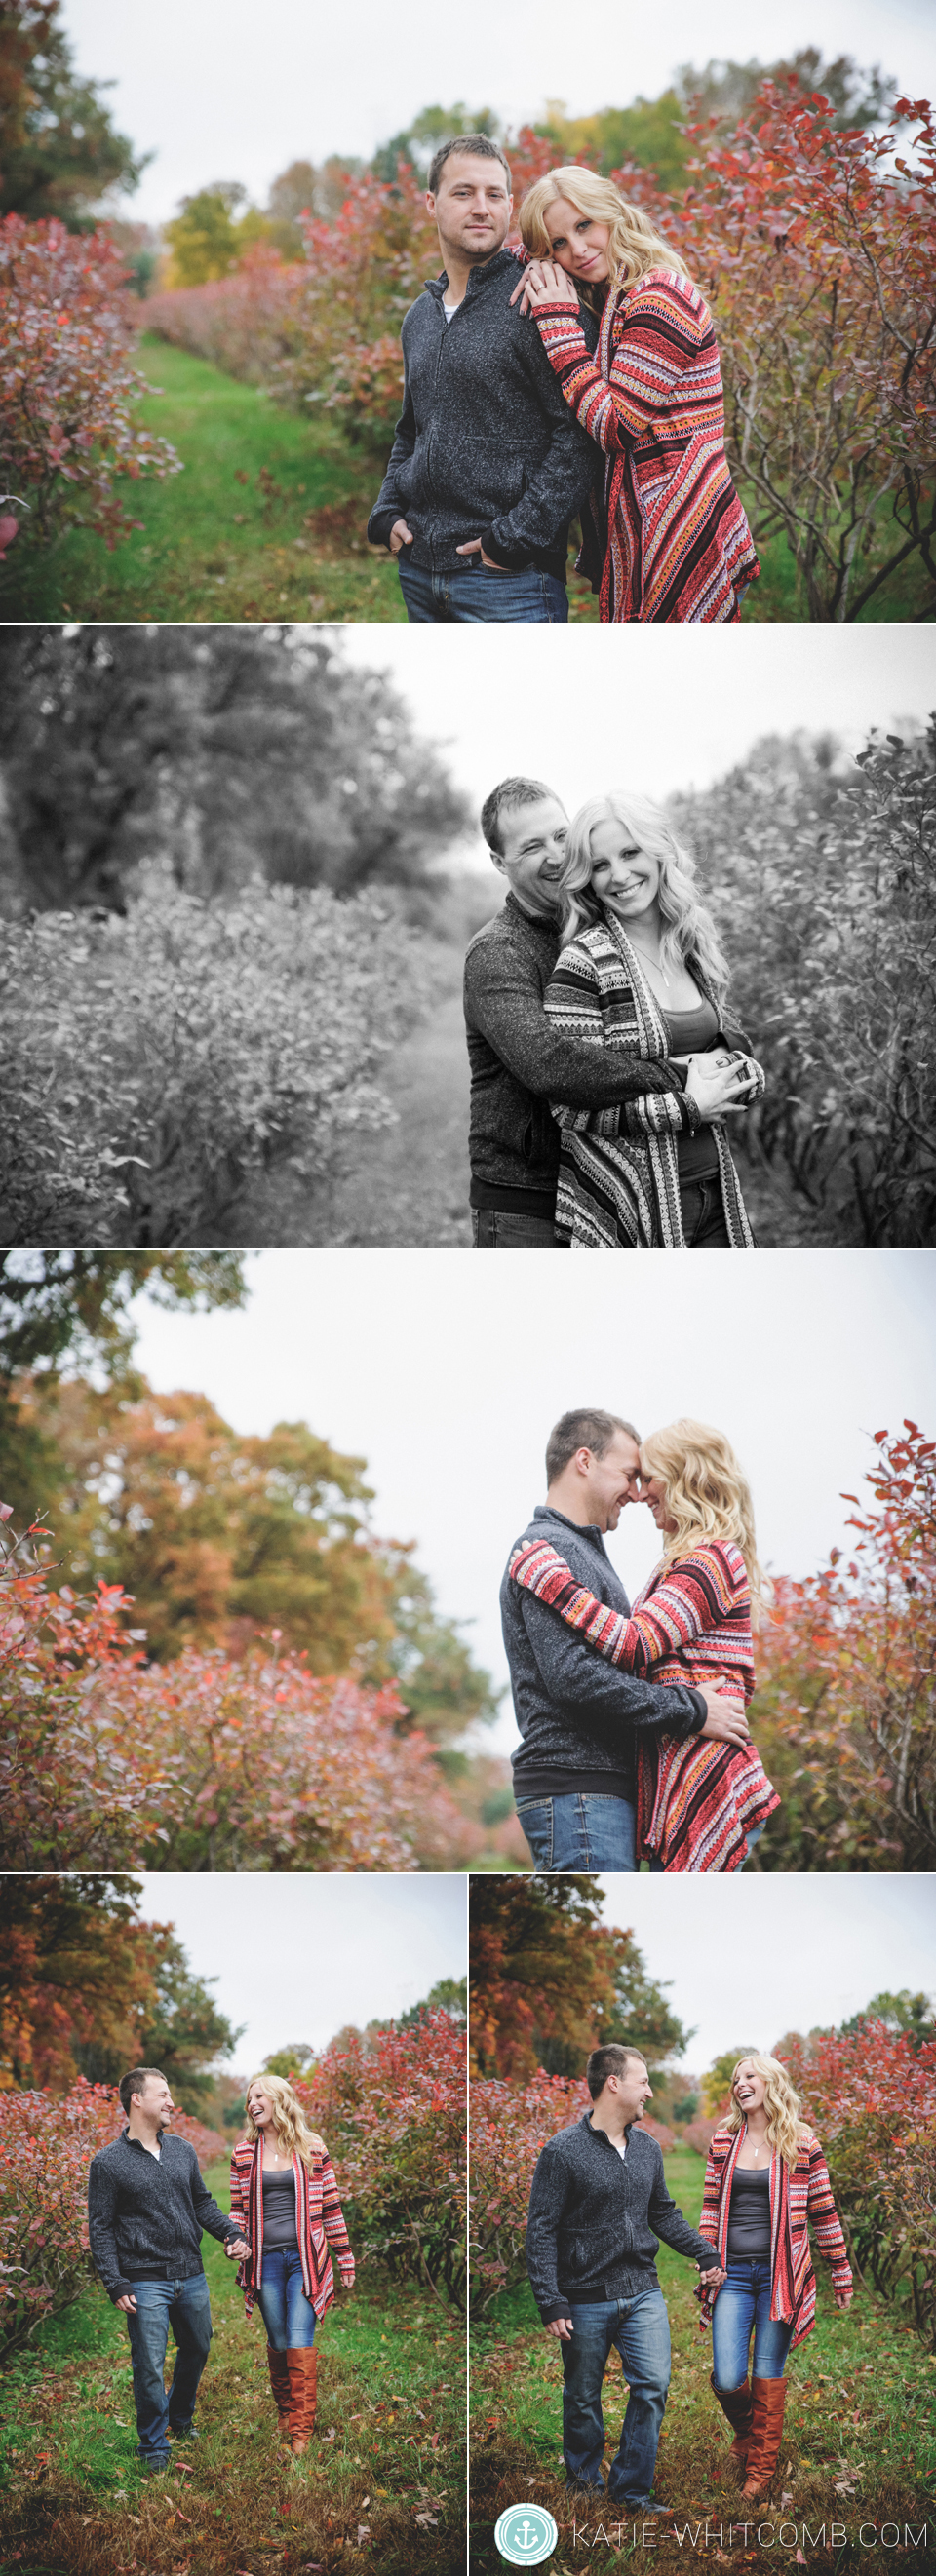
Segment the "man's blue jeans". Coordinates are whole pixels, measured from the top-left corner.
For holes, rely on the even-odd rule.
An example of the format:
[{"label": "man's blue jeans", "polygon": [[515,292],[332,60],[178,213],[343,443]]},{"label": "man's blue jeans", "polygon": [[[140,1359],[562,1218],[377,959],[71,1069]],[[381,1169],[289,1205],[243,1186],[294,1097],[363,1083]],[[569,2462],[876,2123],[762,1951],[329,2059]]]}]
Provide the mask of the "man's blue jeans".
[{"label": "man's blue jeans", "polygon": [[552,575],[531,569],[519,572],[493,570],[478,561],[469,570],[429,573],[399,558],[399,576],[409,623],[486,623],[491,622],[568,623],[568,599],[564,584]]},{"label": "man's blue jeans", "polygon": [[622,1797],[585,1792],[556,1797],[517,1800],[517,1814],[533,1855],[535,1871],[601,1871],[632,1873],[636,1868],[636,1818],[634,1805]]},{"label": "man's blue jeans", "polygon": [[276,2247],[263,2253],[262,2282],[257,2295],[269,2343],[277,2351],[309,2347],[313,2344],[316,2325],[316,2311],[306,2296],[298,2247],[290,2249]]},{"label": "man's blue jeans", "polygon": [[[148,2467],[166,2467],[170,2458],[168,2432],[183,2433],[190,2429],[199,2381],[207,2359],[212,2331],[208,2285],[203,2272],[179,2281],[134,2281],[131,2286],[137,2302],[136,2313],[127,2313],[132,2359],[139,2456]],[[178,2348],[168,2399],[164,2387],[164,2368],[170,2325]]]},{"label": "man's blue jeans", "polygon": [[555,1235],[552,1220],[513,1211],[494,1209],[472,1210],[472,1231],[474,1247],[485,1248],[555,1247]]},{"label": "man's blue jeans", "polygon": [[753,2376],[774,2380],[783,2377],[793,2326],[770,2320],[771,2272],[769,2259],[757,2260],[728,2261],[726,2278],[715,2298],[712,2322],[713,2346],[713,2373],[716,2389],[726,2391],[740,2387],[747,2378],[749,2339],[754,2332]]},{"label": "man's blue jeans", "polygon": [[574,2328],[571,2340],[562,2342],[564,2381],[563,2414],[563,2448],[568,2483],[601,2490],[605,2434],[601,2398],[603,2374],[613,2346],[619,2352],[629,2393],[618,2449],[608,2474],[607,2491],[612,2498],[640,2505],[649,2499],[670,2377],[670,2338],[667,2310],[658,2285],[629,2299],[567,2307]]}]

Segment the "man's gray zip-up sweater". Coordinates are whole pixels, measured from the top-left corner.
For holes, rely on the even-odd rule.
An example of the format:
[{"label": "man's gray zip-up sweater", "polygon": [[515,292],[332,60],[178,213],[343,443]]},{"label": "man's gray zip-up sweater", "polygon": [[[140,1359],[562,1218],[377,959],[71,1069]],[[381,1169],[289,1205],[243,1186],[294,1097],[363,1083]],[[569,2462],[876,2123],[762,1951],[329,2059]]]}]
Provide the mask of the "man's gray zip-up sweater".
[{"label": "man's gray zip-up sweater", "polygon": [[[632,1797],[635,1783],[634,1729],[657,1727],[678,1738],[700,1731],[707,1715],[703,1695],[688,1685],[654,1685],[606,1661],[548,1605],[512,1580],[507,1570],[500,1590],[502,1621],[517,1723],[523,1742],[512,1762],[516,1798],[587,1792]],[[580,1526],[548,1505],[536,1507],[532,1521],[517,1544],[548,1540],[565,1559],[577,1579],[613,1609],[629,1617],[630,1603],[609,1559],[600,1529]]]},{"label": "man's gray zip-up sweater", "polygon": [[[457,546],[479,536],[486,554],[504,570],[535,568],[565,581],[569,522],[582,506],[599,467],[598,452],[567,406],[532,319],[509,302],[521,272],[512,254],[503,251],[471,270],[464,298],[447,323],[442,307],[447,275],[431,281],[403,319],[404,401],[383,483],[369,521],[369,541],[387,546],[395,519],[404,517],[414,536],[400,559],[428,572],[465,568]],[[578,317],[593,348],[597,335],[596,320],[582,308]]]},{"label": "man's gray zip-up sweater", "polygon": [[[687,1071],[671,1061],[626,1060],[615,1050],[605,1051],[563,1035],[545,1014],[544,997],[560,952],[558,924],[526,913],[510,891],[501,913],[481,928],[468,946],[464,974],[464,1005],[471,1078],[470,1140],[472,1207],[512,1207],[548,1217],[554,1209],[560,1157],[560,1133],[548,1106],[551,1097],[577,1108],[606,1109],[652,1090],[684,1094]],[[686,1133],[700,1123],[693,1102],[682,1100]]]},{"label": "man's gray zip-up sweater", "polygon": [[544,2323],[565,2315],[576,2300],[627,2299],[659,2285],[654,2263],[660,2239],[706,2272],[718,2261],[713,2249],[685,2219],[667,2190],[662,2153],[658,2143],[636,2124],[629,2127],[624,2159],[604,2131],[594,2129],[588,2112],[577,2125],[554,2136],[542,2149],[533,2176],[526,2242],[529,2279]]},{"label": "man's gray zip-up sweater", "polygon": [[223,2241],[241,2234],[234,2220],[222,2213],[203,2180],[193,2146],[167,2131],[159,2132],[159,2160],[125,2132],[94,2156],[89,2169],[88,2200],[89,2241],[94,2267],[113,2302],[133,2289],[134,2281],[145,2279],[183,2279],[203,2271],[199,2240],[203,2231]]}]

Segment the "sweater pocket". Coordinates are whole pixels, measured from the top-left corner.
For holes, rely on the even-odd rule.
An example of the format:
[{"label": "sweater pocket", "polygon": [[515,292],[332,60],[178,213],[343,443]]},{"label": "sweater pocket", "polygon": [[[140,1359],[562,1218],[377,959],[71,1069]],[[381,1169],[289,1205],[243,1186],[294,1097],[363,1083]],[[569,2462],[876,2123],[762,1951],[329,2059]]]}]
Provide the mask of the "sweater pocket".
[{"label": "sweater pocket", "polygon": [[431,439],[428,460],[428,483],[435,499],[449,508],[476,517],[480,526],[516,506],[527,486],[531,462],[529,449],[522,445],[462,435],[453,424],[451,435],[442,442],[437,434]]}]

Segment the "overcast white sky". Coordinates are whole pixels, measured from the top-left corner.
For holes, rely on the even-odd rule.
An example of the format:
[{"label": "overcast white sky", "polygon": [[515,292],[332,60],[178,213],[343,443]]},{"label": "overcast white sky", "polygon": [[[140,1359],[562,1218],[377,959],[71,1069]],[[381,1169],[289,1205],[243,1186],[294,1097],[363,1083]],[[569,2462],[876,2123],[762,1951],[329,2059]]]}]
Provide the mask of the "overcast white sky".
[{"label": "overcast white sky", "polygon": [[[413,1540],[445,1614],[470,1621],[473,1651],[498,1680],[506,1680],[497,1595],[508,1548],[543,1495],[543,1452],[549,1427],[571,1405],[597,1402],[651,1430],[685,1412],[720,1425],[734,1442],[752,1482],[762,1558],[793,1576],[813,1571],[844,1532],[843,1488],[855,1491],[873,1456],[869,1435],[911,1417],[930,1427],[936,1419],[936,1341],[932,1332],[936,1258],[930,1251],[762,1250],[745,1266],[720,1253],[686,1267],[659,1250],[614,1266],[574,1263],[476,1265],[462,1249],[280,1249],[251,1256],[249,1304],[242,1313],[174,1317],[139,1299],[139,1364],[160,1392],[181,1387],[205,1391],[240,1432],[266,1434],[277,1420],[305,1419],[343,1453],[365,1457],[376,1496],[372,1524],[381,1535]],[[610,1551],[631,1594],[647,1576],[658,1553],[650,1515],[640,1505],[626,1509]],[[508,1700],[485,1744],[508,1753],[517,1741]]]},{"label": "overcast white sky", "polygon": [[167,1874],[143,1877],[141,1911],[147,1921],[174,1923],[194,1972],[214,1983],[214,1999],[235,2028],[246,2025],[245,2034],[225,2069],[249,2076],[269,2054],[294,2043],[321,2049],[342,2026],[400,2016],[444,1977],[461,1979],[467,1967],[466,1882],[463,1876],[377,1877]]},{"label": "overcast white sky", "polygon": [[794,1882],[772,1876],[670,1878],[669,1887],[650,1877],[604,1877],[606,1922],[633,1930],[649,1970],[659,1982],[670,1981],[668,1998],[684,2025],[698,2031],[679,2064],[686,2071],[703,2072],[726,2048],[770,2050],[788,2031],[838,2025],[882,1991],[922,1990],[936,1996],[936,1889],[932,1880],[895,1876],[804,1876]]},{"label": "overcast white sky", "polygon": [[[521,651],[510,628],[450,628],[441,654],[435,629],[387,627],[333,629],[354,668],[382,668],[401,691],[420,731],[445,744],[454,774],[479,806],[498,779],[516,772],[546,777],[572,813],[599,785],[622,785],[657,798],[712,782],[745,755],[755,740],[769,733],[832,731],[853,753],[862,747],[872,726],[894,731],[909,720],[923,723],[936,704],[936,638],[931,628],[904,626],[769,626],[710,628],[702,655],[691,627],[525,629]],[[476,862],[491,870],[480,840]]]},{"label": "overcast white sky", "polygon": [[181,196],[217,179],[238,179],[262,202],[275,175],[296,158],[323,159],[333,152],[366,156],[428,103],[488,105],[513,129],[558,97],[576,114],[662,92],[678,65],[714,57],[766,61],[815,43],[828,59],[847,51],[863,64],[879,61],[912,97],[932,96],[936,78],[936,25],[931,0],[770,0],[710,0],[702,18],[693,0],[671,0],[664,11],[635,6],[632,0],[595,0],[584,23],[565,0],[538,0],[535,9],[480,0],[467,13],[433,0],[409,0],[404,11],[383,8],[378,1],[266,0],[261,17],[249,0],[66,0],[64,16],[82,73],[117,81],[111,96],[115,120],[139,148],[157,153],[131,206],[134,215],[159,223],[173,212]]}]

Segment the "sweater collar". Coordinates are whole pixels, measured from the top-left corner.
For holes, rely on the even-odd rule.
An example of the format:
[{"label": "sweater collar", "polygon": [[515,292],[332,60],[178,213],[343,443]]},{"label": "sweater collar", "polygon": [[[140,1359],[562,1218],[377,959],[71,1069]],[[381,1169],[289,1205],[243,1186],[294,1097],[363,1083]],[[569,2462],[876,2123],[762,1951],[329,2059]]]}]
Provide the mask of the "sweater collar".
[{"label": "sweater collar", "polygon": [[548,1504],[535,1506],[533,1518],[553,1521],[570,1530],[579,1538],[597,1542],[603,1553],[606,1553],[604,1535],[596,1524],[581,1525]]},{"label": "sweater collar", "polygon": [[[517,271],[517,262],[509,251],[503,249],[493,255],[485,262],[473,266],[469,274],[465,298],[474,298],[484,290],[492,277],[505,274],[508,269]],[[449,283],[448,274],[443,270],[439,275],[426,281],[426,290],[440,303]]]}]

